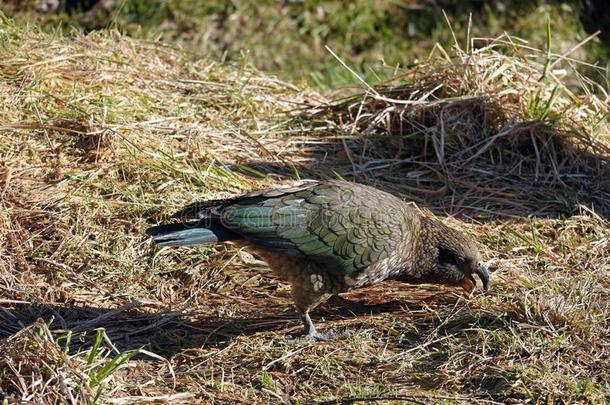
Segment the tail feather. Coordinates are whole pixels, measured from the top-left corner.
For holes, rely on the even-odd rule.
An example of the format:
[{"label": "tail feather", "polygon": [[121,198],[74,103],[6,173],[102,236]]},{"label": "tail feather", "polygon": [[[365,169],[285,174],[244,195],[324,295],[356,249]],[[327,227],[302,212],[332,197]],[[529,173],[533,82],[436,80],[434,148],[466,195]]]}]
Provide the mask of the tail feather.
[{"label": "tail feather", "polygon": [[217,221],[212,221],[208,220],[196,221],[186,223],[164,224],[159,225],[148,228],[146,232],[153,237],[153,241],[160,246],[190,246],[203,244],[203,245],[216,243],[226,241],[242,239],[240,235],[224,227]]}]

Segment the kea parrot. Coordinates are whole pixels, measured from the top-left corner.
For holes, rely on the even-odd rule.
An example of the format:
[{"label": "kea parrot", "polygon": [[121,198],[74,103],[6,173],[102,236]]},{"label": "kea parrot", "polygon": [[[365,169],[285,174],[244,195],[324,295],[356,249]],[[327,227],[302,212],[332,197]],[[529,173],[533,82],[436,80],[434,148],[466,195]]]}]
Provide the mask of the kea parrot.
[{"label": "kea parrot", "polygon": [[356,288],[373,285],[389,279],[412,284],[428,283],[462,287],[469,292],[476,286],[475,275],[479,277],[485,290],[489,289],[489,273],[472,238],[466,234],[422,213],[414,206],[393,195],[369,186],[338,180],[316,181],[311,180],[288,186],[254,191],[237,197],[199,202],[190,205],[173,215],[181,222],[153,226],[146,231],[158,246],[191,246],[233,241],[245,245],[267,262],[273,272],[291,285],[293,301],[304,325],[305,337],[324,341],[330,337],[316,329],[309,314],[312,309],[329,298]]}]

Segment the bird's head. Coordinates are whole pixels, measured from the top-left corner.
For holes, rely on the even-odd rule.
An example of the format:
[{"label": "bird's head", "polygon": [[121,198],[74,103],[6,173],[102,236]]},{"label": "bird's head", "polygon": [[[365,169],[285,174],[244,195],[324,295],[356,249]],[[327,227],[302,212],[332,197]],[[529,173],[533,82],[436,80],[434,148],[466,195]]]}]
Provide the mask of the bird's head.
[{"label": "bird's head", "polygon": [[449,227],[437,221],[430,220],[429,230],[429,247],[432,251],[432,258],[429,281],[452,286],[460,286],[469,293],[476,287],[475,275],[479,277],[485,290],[489,290],[489,274],[487,266],[483,263],[479,251],[471,237],[455,229]]}]

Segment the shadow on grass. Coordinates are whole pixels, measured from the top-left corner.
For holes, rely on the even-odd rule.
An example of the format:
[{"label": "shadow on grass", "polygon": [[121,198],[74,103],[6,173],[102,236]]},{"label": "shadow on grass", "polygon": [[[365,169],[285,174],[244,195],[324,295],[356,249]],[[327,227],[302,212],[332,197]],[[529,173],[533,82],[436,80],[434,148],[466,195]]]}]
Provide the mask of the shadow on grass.
[{"label": "shadow on grass", "polygon": [[[314,116],[297,117],[311,127],[328,127],[328,122],[341,122],[350,124],[324,131],[324,136],[313,135],[291,140],[304,162],[296,167],[301,178],[320,179],[342,177],[348,180],[371,185],[398,195],[438,214],[482,221],[501,218],[546,217],[553,218],[578,214],[584,205],[604,217],[610,218],[610,149],[592,135],[579,128],[559,126],[557,116],[520,122],[508,116],[506,108],[487,97],[480,97],[403,106],[365,101],[359,96],[331,106]],[[260,158],[232,167],[246,175],[263,174],[285,179],[294,177],[295,166],[276,161],[270,162]],[[414,92],[408,85],[384,91],[383,95],[396,99]]]},{"label": "shadow on grass", "polygon": [[76,350],[85,349],[93,344],[97,328],[104,328],[112,343],[121,351],[144,347],[159,354],[166,355],[185,349],[192,348],[222,347],[238,336],[249,335],[264,331],[274,331],[296,326],[300,323],[295,314],[288,312],[270,315],[265,314],[250,318],[221,318],[184,311],[165,311],[153,313],[126,308],[110,309],[61,305],[32,305],[22,304],[9,309],[1,309],[0,314],[1,323],[0,338],[6,338],[40,319],[49,324],[49,329],[58,333],[70,331],[79,338],[72,340],[71,349]]},{"label": "shadow on grass", "polygon": [[[248,336],[264,332],[277,332],[289,339],[299,336],[302,332],[302,323],[294,311],[258,314],[254,316],[234,317],[215,317],[187,310],[181,311],[165,311],[152,313],[130,308],[130,305],[114,309],[60,305],[19,304],[11,308],[0,308],[0,339],[7,338],[40,319],[59,335],[69,331],[73,334],[70,346],[71,350],[81,350],[91,347],[96,335],[96,329],[103,328],[115,347],[121,351],[145,347],[149,350],[162,355],[169,355],[185,349],[197,348],[224,347],[239,336]],[[314,322],[331,321],[355,317],[367,313],[399,311],[402,304],[396,301],[392,301],[363,310],[349,310],[328,306],[313,313]]]},{"label": "shadow on grass", "polygon": [[[294,311],[281,310],[276,312],[271,308],[265,313],[258,312],[237,317],[222,317],[205,315],[199,310],[149,312],[138,309],[139,303],[135,302],[119,308],[110,309],[64,305],[18,304],[8,308],[0,308],[0,339],[5,339],[39,320],[45,322],[58,337],[71,332],[70,351],[87,350],[93,345],[96,335],[96,329],[103,328],[114,346],[121,351],[143,348],[167,357],[186,349],[197,348],[225,347],[237,338],[262,333],[272,333],[282,340],[289,340],[301,335],[303,331],[300,319]],[[360,307],[347,308],[340,303],[331,301],[324,304],[312,313],[313,322],[322,330],[336,327],[337,321],[347,321],[348,325],[341,325],[339,329],[351,330],[360,320],[365,321],[367,315],[394,313],[412,317],[415,312],[420,314],[414,322],[423,328],[436,327],[436,312],[427,313],[431,307],[452,307],[457,296],[448,291],[422,291],[417,292],[422,297],[409,298],[407,303],[401,299],[384,301],[383,297],[376,297],[376,301]],[[367,293],[361,289],[354,293],[360,297],[366,297]],[[412,342],[414,347],[420,343],[417,339]],[[454,329],[463,326],[450,325]]]}]

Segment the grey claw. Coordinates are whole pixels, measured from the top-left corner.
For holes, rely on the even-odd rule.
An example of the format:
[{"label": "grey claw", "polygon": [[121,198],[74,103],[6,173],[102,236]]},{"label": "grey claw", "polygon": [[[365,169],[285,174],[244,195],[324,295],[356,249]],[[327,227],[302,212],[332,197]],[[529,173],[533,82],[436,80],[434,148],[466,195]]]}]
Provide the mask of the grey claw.
[{"label": "grey claw", "polygon": [[351,334],[349,331],[342,331],[328,330],[330,331],[322,332],[314,331],[303,335],[297,338],[288,340],[287,343],[290,344],[301,344],[309,342],[326,342],[339,339],[343,339],[347,337]]}]

